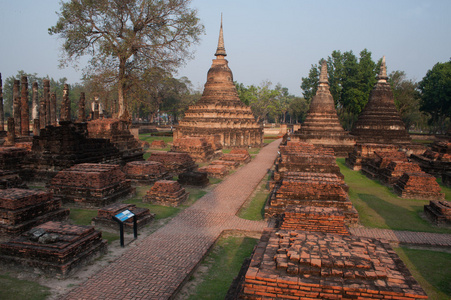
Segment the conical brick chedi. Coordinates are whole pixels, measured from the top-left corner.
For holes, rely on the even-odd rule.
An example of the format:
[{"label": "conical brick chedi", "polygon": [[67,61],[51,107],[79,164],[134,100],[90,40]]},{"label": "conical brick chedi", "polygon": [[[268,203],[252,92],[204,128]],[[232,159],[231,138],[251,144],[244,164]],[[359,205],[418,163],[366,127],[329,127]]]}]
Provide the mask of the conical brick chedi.
[{"label": "conical brick chedi", "polygon": [[356,141],[345,131],[341,125],[335,108],[334,101],[329,89],[327,70],[327,63],[323,59],[317,92],[312,99],[306,119],[299,130],[293,135],[292,139],[314,144],[314,145],[332,148],[337,156],[347,156],[347,153],[351,151]]},{"label": "conical brick chedi", "polygon": [[214,136],[215,142],[219,142],[222,146],[227,148],[252,146],[257,147],[262,146],[263,129],[261,124],[257,123],[253,114],[250,108],[240,101],[236,88],[233,81],[233,75],[225,58],[226,54],[223,35],[222,18],[221,23],[218,45],[212,65],[207,74],[207,79],[201,99],[194,105],[189,107],[174,134],[174,139],[181,138],[187,136]]},{"label": "conical brick chedi", "polygon": [[388,78],[386,68],[385,57],[384,55],[377,83],[370,94],[368,103],[360,115],[351,132],[356,138],[358,143],[396,144],[411,144],[411,139],[399,114],[394,103],[394,96],[390,85],[387,81]]}]

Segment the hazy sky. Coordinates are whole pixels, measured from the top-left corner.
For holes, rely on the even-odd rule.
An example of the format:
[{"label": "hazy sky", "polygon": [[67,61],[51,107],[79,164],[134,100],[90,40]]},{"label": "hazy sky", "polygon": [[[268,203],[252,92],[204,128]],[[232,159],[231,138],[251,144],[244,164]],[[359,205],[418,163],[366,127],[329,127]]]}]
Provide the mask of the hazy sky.
[{"label": "hazy sky", "polygon": [[[223,15],[224,37],[228,60],[236,81],[249,85],[257,85],[266,80],[288,87],[291,94],[301,95],[301,78],[307,76],[311,65],[330,55],[333,50],[352,51],[357,55],[365,48],[371,51],[374,62],[386,54],[388,72],[395,70],[404,70],[409,78],[420,81],[436,62],[447,62],[451,57],[451,1],[447,0],[382,0],[377,1],[355,0],[324,0],[320,1],[292,0],[193,0],[191,6],[198,10],[198,15],[205,27],[206,34],[201,37],[201,42],[194,47],[195,59],[188,62],[175,77],[187,76],[196,87],[203,88],[217,45],[221,11]],[[55,36],[48,35],[47,29],[56,24],[60,0],[0,0],[0,69],[3,79],[16,74],[18,70],[56,78],[67,77],[70,83],[79,82],[82,72],[71,67],[58,69],[61,41]]]}]

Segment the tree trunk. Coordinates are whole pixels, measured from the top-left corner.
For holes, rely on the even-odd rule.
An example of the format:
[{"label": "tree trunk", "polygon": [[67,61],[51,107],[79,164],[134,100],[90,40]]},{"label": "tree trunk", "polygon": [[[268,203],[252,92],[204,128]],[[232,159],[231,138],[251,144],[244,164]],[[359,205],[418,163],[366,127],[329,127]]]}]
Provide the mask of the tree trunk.
[{"label": "tree trunk", "polygon": [[119,105],[118,112],[118,116],[121,120],[122,118],[126,119],[128,118],[128,114],[125,101],[125,69],[126,59],[121,57],[120,58],[119,68],[118,81],[118,107]]}]

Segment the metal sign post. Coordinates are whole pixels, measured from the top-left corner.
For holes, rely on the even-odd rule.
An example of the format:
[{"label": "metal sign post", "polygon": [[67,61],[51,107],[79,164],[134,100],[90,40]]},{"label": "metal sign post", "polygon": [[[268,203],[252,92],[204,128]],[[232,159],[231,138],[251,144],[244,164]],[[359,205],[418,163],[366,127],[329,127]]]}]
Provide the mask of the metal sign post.
[{"label": "metal sign post", "polygon": [[133,227],[134,237],[136,240],[138,235],[137,232],[137,219],[135,214],[134,214],[129,210],[125,210],[120,213],[112,217],[119,225],[120,231],[120,243],[121,247],[124,247],[124,222],[129,219],[133,217]]}]

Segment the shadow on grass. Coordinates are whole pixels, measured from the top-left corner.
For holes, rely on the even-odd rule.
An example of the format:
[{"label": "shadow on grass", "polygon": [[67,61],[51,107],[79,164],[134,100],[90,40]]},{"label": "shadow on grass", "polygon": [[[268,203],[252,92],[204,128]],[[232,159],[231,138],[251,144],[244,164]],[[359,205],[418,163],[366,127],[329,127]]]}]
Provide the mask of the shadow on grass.
[{"label": "shadow on grass", "polygon": [[396,252],[400,257],[428,295],[429,299],[444,300],[451,299],[451,253],[447,253],[443,252],[417,249],[412,249],[404,247],[395,248]]},{"label": "shadow on grass", "polygon": [[396,230],[424,231],[429,229],[430,225],[419,216],[423,209],[423,205],[411,205],[412,211],[406,208],[386,201],[377,196],[370,194],[358,193],[357,196],[362,201],[370,208],[374,211],[376,215],[373,214],[373,219],[380,219],[372,226]]}]

